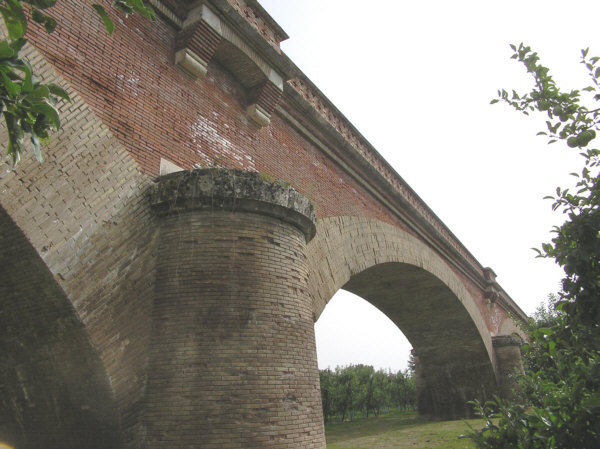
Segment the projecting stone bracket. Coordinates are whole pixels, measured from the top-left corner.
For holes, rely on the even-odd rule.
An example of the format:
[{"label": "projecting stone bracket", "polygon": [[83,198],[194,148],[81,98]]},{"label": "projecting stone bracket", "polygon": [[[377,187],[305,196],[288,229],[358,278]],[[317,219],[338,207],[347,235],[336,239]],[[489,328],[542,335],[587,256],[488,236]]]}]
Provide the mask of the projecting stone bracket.
[{"label": "projecting stone bracket", "polygon": [[205,5],[200,5],[189,13],[187,19],[183,22],[181,30],[176,38],[175,47],[175,63],[187,73],[194,77],[203,77],[207,72],[208,63],[213,57],[217,49],[223,38],[219,18]]},{"label": "projecting stone bracket", "polygon": [[487,302],[490,303],[494,303],[500,298],[500,294],[498,290],[495,287],[495,285],[487,285],[484,294]]},{"label": "projecting stone bracket", "polygon": [[487,267],[484,270],[484,276],[486,284],[484,292],[485,298],[488,303],[495,303],[501,296],[499,284],[496,281],[496,274],[491,268]]},{"label": "projecting stone bracket", "polygon": [[256,124],[261,127],[268,126],[270,123],[270,114],[265,111],[262,107],[257,104],[251,104],[246,111],[246,115]]},{"label": "projecting stone bracket", "polygon": [[[282,96],[284,79],[272,65],[249,45],[247,37],[242,38],[219,16],[205,4],[201,4],[189,13],[176,39],[175,50],[175,63],[184,71],[190,75],[197,78],[205,76],[208,70],[208,65],[211,60],[216,60],[232,73],[247,91],[249,104],[246,110],[247,117],[255,124],[260,127],[269,126],[270,118]],[[263,39],[259,35],[255,39]]]},{"label": "projecting stone bracket", "polygon": [[180,50],[175,53],[175,63],[187,73],[194,77],[202,77],[207,74],[207,69],[208,63],[199,57],[189,49],[185,48]]}]

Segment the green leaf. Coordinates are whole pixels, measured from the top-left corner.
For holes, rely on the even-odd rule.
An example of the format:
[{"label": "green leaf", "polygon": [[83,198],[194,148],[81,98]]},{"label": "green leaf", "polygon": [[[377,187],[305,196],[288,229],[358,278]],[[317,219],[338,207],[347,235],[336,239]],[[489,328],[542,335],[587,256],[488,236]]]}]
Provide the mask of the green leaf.
[{"label": "green leaf", "polygon": [[155,19],[154,10],[150,6],[146,5],[143,0],[125,0],[125,2],[137,12],[144,16],[152,21],[156,20]]},{"label": "green leaf", "polygon": [[27,3],[31,4],[37,8],[42,9],[46,9],[55,6],[57,0],[25,0]]},{"label": "green leaf", "polygon": [[582,405],[587,408],[593,409],[596,408],[600,408],[600,393],[596,392],[590,397],[584,401],[583,401]]},{"label": "green leaf", "polygon": [[14,67],[24,72],[25,76],[22,86],[22,91],[26,93],[33,91],[33,73],[32,69],[30,65],[26,60],[21,60],[22,64]]},{"label": "green leaf", "polygon": [[0,73],[0,75],[2,79],[4,87],[9,95],[9,96],[14,97],[13,98],[18,96],[20,94],[21,86],[17,84],[12,82],[8,75],[4,73]]},{"label": "green leaf", "polygon": [[7,153],[11,156],[13,161],[13,165],[17,163],[20,159],[20,155],[24,149],[23,142],[23,129],[18,123],[15,117],[11,113],[4,112],[4,116],[8,133]]},{"label": "green leaf", "polygon": [[59,97],[67,101],[70,101],[70,98],[66,91],[61,87],[56,84],[52,83],[46,85],[49,90],[51,94]]},{"label": "green leaf", "polygon": [[101,18],[104,24],[105,28],[109,35],[113,35],[112,34],[114,30],[114,24],[112,20],[111,20],[106,11],[101,5],[97,4],[92,4],[92,6],[97,13]]},{"label": "green leaf", "polygon": [[17,53],[20,51],[27,42],[27,40],[23,38],[19,38],[19,39],[14,40],[11,42],[10,43],[11,48]]},{"label": "green leaf", "polygon": [[129,3],[133,0],[115,0],[114,2],[114,6],[118,9],[122,11],[125,15],[127,17],[134,12],[134,7]]},{"label": "green leaf", "polygon": [[12,48],[8,41],[6,39],[1,41],[0,42],[0,60],[8,59],[13,57],[17,54],[16,53]]},{"label": "green leaf", "polygon": [[24,13],[21,3],[17,0],[5,0],[5,7],[0,7],[0,13],[4,20],[7,29],[8,35],[11,40],[22,38],[27,30],[27,19]]},{"label": "green leaf", "polygon": [[50,91],[48,87],[44,85],[40,85],[34,90],[30,93],[25,96],[24,99],[31,101],[32,100],[38,100],[49,97]]},{"label": "green leaf", "polygon": [[53,32],[56,26],[56,21],[53,17],[45,15],[38,10],[34,8],[32,11],[32,19],[37,23],[43,24],[46,30],[49,34]]},{"label": "green leaf", "polygon": [[35,156],[39,163],[43,162],[43,157],[41,151],[40,145],[40,141],[36,134],[33,131],[30,138]]},{"label": "green leaf", "polygon": [[548,328],[539,328],[538,331],[543,335],[550,336],[554,335],[554,331],[552,329]]},{"label": "green leaf", "polygon": [[43,114],[50,125],[57,129],[61,128],[60,127],[60,120],[59,115],[56,109],[51,105],[45,102],[42,102],[33,104],[31,109],[35,113]]}]

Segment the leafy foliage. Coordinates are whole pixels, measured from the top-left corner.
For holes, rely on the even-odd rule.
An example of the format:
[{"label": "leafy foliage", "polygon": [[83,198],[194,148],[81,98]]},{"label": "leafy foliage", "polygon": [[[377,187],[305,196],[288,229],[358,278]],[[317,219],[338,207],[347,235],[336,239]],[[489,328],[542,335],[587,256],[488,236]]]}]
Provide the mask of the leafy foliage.
[{"label": "leafy foliage", "polygon": [[416,400],[416,393],[413,375],[408,371],[394,373],[381,370],[375,371],[372,366],[358,365],[352,365],[343,367],[338,367],[333,371],[329,369],[320,371],[320,379],[322,402],[324,419],[326,424],[336,415],[342,422],[348,418],[352,421],[358,413],[367,418],[371,414],[377,415],[393,407],[406,410],[414,408]]},{"label": "leafy foliage", "polygon": [[[15,165],[26,148],[26,140],[30,142],[36,159],[42,160],[41,144],[48,143],[49,131],[60,129],[60,120],[56,105],[60,98],[69,101],[69,95],[56,84],[43,84],[37,80],[30,65],[19,53],[27,41],[25,37],[28,27],[29,16],[31,20],[42,25],[49,34],[56,29],[56,20],[45,12],[55,5],[57,0],[1,0],[0,5],[0,13],[6,28],[6,37],[0,41],[0,112],[4,118],[8,135],[7,152]],[[154,21],[154,11],[141,0],[116,0],[113,5],[127,15],[137,12]],[[97,3],[92,6],[103,22],[108,33],[112,35],[114,24],[103,7]]]},{"label": "leafy foliage", "polygon": [[590,146],[600,125],[600,108],[586,106],[586,102],[595,105],[600,104],[600,58],[588,56],[588,50],[582,50],[582,61],[591,79],[591,84],[580,91],[562,92],[556,85],[547,68],[540,64],[538,54],[522,44],[510,47],[515,51],[512,57],[522,63],[534,79],[534,87],[531,92],[521,95],[513,91],[512,97],[504,90],[498,92],[498,98],[491,103],[501,101],[526,114],[537,110],[548,115],[547,129],[537,134],[547,136],[550,144],[563,139],[569,148],[577,148],[585,162],[581,173],[572,173],[577,179],[575,191],[557,188],[555,196],[547,197],[553,200],[553,209],[562,211],[566,217],[565,224],[554,229],[555,237],[536,251],[539,257],[552,258],[564,269],[565,275],[559,295],[551,299],[549,308],[539,310],[527,328],[529,343],[523,347],[525,374],[520,378],[521,404],[496,399],[483,404],[474,401],[475,410],[488,422],[485,427],[468,435],[479,448],[575,448],[590,449],[598,447],[600,435],[600,201],[599,150]]}]

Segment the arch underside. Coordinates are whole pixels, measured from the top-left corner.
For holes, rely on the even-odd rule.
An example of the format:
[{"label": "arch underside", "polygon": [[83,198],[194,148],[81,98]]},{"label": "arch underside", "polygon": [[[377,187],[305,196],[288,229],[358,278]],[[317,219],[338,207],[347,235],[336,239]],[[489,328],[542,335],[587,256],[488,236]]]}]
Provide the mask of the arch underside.
[{"label": "arch underside", "polygon": [[313,263],[313,270],[310,275],[313,290],[315,317],[318,317],[324,306],[338,289],[342,288],[363,298],[378,308],[396,324],[412,344],[417,365],[416,370],[419,414],[440,418],[456,418],[470,415],[471,411],[466,402],[475,399],[487,399],[496,389],[490,334],[475,301],[462,281],[439,256],[413,236],[391,225],[357,217],[335,217],[318,220],[317,236],[309,246],[309,255]]},{"label": "arch underside", "polygon": [[73,448],[111,449],[118,447],[119,425],[111,389],[100,360],[70,302],[30,243],[4,210],[0,207],[0,320],[0,441],[22,449],[59,447],[68,449]]},{"label": "arch underside", "polygon": [[466,402],[476,398],[485,398],[491,390],[495,388],[490,361],[478,331],[462,305],[448,288],[437,278],[421,268],[401,263],[385,263],[370,268],[353,276],[343,288],[365,299],[378,308],[398,326],[413,346],[413,353],[417,360],[417,374],[419,412],[423,415],[453,418],[469,415],[470,411]]}]

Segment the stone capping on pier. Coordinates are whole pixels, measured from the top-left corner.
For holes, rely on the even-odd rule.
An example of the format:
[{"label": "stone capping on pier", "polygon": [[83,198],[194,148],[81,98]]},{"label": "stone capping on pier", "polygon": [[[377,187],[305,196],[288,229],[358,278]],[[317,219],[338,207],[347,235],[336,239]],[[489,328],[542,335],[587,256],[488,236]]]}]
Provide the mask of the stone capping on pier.
[{"label": "stone capping on pier", "polygon": [[501,347],[508,347],[506,346],[515,347],[520,347],[524,342],[520,336],[516,335],[497,335],[492,337],[492,343],[494,348]]},{"label": "stone capping on pier", "polygon": [[151,206],[158,215],[167,215],[202,209],[219,209],[231,212],[249,212],[274,217],[294,226],[304,234],[307,242],[313,238],[316,232],[316,222],[314,209],[309,200],[287,184],[273,180],[268,176],[253,172],[221,168],[207,168],[188,171],[180,171],[161,176],[157,180],[150,193]]}]

